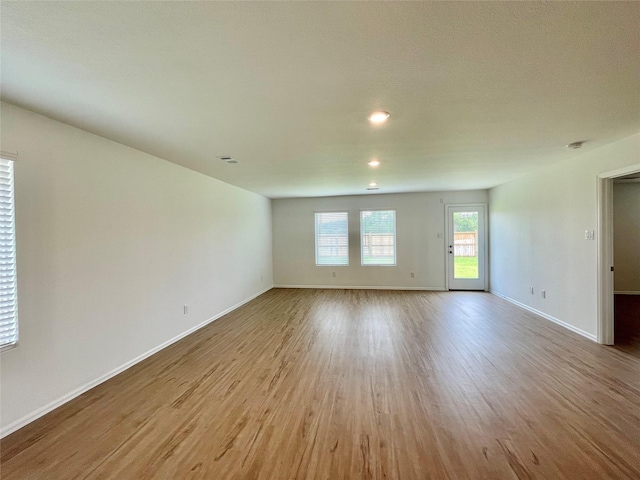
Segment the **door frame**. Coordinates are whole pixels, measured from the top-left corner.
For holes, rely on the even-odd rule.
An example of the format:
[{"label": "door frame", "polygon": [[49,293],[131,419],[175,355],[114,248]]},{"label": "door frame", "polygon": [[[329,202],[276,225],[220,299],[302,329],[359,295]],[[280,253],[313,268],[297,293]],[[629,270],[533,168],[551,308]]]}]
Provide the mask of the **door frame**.
[{"label": "door frame", "polygon": [[488,217],[488,203],[480,202],[473,203],[450,203],[444,204],[445,230],[445,242],[444,246],[445,258],[445,290],[450,291],[449,281],[450,277],[450,266],[448,249],[450,232],[449,207],[457,208],[459,207],[466,208],[483,207],[483,218],[484,228],[482,233],[483,241],[483,249],[482,253],[484,257],[484,287],[483,291],[489,291],[489,275],[488,232],[489,228]]},{"label": "door frame", "polygon": [[612,269],[614,265],[613,196],[613,179],[619,177],[640,172],[640,163],[600,174],[597,177],[597,304],[597,343],[608,345],[614,345],[614,332],[615,328],[614,315],[614,277]]}]

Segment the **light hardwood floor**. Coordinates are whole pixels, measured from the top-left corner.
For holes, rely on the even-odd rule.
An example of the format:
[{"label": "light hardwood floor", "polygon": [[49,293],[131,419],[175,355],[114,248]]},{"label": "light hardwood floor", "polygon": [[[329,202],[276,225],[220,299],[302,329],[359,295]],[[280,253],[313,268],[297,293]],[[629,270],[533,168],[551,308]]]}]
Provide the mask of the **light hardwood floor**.
[{"label": "light hardwood floor", "polygon": [[640,479],[640,357],[594,343],[487,293],[314,290],[275,289],[2,440],[2,479],[270,479]]}]

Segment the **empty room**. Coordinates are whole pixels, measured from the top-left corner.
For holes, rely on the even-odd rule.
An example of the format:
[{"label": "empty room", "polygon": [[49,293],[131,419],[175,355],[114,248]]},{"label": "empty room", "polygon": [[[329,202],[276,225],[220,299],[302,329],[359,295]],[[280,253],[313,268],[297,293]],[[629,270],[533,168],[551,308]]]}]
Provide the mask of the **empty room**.
[{"label": "empty room", "polygon": [[4,480],[137,479],[330,479],[572,479],[640,479],[640,112],[640,2],[432,2],[0,1],[0,477]]}]

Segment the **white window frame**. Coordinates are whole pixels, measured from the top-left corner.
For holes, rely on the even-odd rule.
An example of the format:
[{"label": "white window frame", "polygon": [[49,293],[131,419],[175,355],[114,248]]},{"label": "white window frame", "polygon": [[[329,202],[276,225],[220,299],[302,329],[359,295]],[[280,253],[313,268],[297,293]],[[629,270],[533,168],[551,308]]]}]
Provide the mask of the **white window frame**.
[{"label": "white window frame", "polygon": [[[314,211],[314,242],[315,264],[318,267],[348,267],[349,265],[350,248],[349,247],[349,214],[348,210],[333,210],[331,211]],[[335,213],[345,214],[347,222],[347,241],[346,248],[347,250],[346,263],[334,264],[329,264],[325,263],[321,264],[318,263],[318,228],[317,216],[324,214],[337,214]]]},{"label": "white window frame", "polygon": [[[361,266],[366,267],[396,267],[398,262],[397,255],[397,210],[388,208],[378,208],[376,209],[361,209],[359,215],[359,225],[360,233],[359,231],[360,243],[360,252]],[[364,264],[364,255],[362,221],[362,212],[374,212],[377,211],[394,211],[393,242],[393,254],[394,264]]]},{"label": "white window frame", "polygon": [[6,298],[5,302],[0,302],[0,322],[6,323],[0,327],[0,335],[4,337],[4,332],[11,331],[7,339],[0,338],[0,353],[16,347],[19,339],[18,318],[17,276],[16,263],[15,201],[14,190],[15,186],[14,162],[17,155],[0,152],[0,166],[9,166],[7,179],[8,188],[0,192],[0,205],[7,206],[0,216],[4,224],[0,223],[0,234],[8,237],[0,240],[5,245],[0,245],[0,299]]}]

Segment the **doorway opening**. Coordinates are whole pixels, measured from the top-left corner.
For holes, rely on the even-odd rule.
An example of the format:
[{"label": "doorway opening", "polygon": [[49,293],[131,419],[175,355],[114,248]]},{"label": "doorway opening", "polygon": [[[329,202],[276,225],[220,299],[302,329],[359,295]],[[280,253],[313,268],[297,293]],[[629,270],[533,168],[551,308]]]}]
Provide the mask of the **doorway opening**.
[{"label": "doorway opening", "polygon": [[447,255],[446,274],[446,290],[478,290],[487,291],[486,232],[486,204],[448,204],[446,208]]},{"label": "doorway opening", "polygon": [[640,227],[636,221],[638,217],[630,208],[640,208],[635,202],[634,197],[640,190],[640,164],[601,174],[598,179],[598,343],[620,346],[627,345],[635,353],[640,354],[640,320],[637,307],[640,303],[640,253],[637,246],[637,238],[626,238],[638,234],[635,229]]}]

